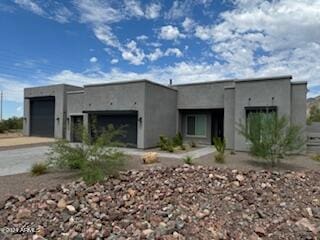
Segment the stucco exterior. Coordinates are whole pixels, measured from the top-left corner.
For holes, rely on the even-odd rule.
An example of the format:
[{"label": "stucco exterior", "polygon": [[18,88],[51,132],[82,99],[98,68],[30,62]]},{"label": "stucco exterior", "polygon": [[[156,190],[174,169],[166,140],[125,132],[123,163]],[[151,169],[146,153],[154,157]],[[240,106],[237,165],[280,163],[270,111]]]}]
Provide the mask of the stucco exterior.
[{"label": "stucco exterior", "polygon": [[66,99],[66,92],[76,90],[82,89],[78,87],[62,84],[58,85],[45,86],[41,87],[29,88],[24,89],[24,113],[23,132],[25,136],[30,136],[30,99],[34,98],[49,97],[55,97],[55,110],[54,137],[59,138],[65,138],[65,126],[67,102]]},{"label": "stucco exterior", "polygon": [[[60,138],[64,137],[71,141],[71,122],[73,116],[83,116],[83,124],[88,127],[90,113],[101,112],[106,112],[110,114],[116,114],[120,112],[133,112],[137,114],[137,148],[149,148],[157,146],[160,134],[171,137],[180,131],[186,142],[194,141],[203,144],[212,144],[212,138],[217,135],[225,137],[228,149],[240,151],[247,151],[249,146],[245,139],[238,132],[238,123],[246,120],[246,109],[253,107],[275,107],[278,115],[284,115],[288,117],[292,124],[299,125],[305,130],[306,116],[306,102],[307,82],[293,82],[291,76],[281,76],[279,77],[261,78],[238,80],[228,80],[165,86],[146,80],[141,80],[90,85],[79,87],[64,85],[58,85],[25,89],[24,114],[24,135],[30,135],[30,98],[45,96],[54,96],[56,100],[55,105],[55,137]],[[187,117],[191,114],[200,114],[205,115],[205,136],[188,136],[187,131]]]}]

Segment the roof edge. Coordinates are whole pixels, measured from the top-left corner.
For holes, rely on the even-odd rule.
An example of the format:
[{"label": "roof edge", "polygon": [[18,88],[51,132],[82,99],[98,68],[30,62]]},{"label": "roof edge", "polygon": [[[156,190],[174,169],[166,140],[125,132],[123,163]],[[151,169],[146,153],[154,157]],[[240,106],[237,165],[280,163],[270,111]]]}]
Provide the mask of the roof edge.
[{"label": "roof edge", "polygon": [[236,79],[230,79],[216,80],[201,82],[186,83],[171,85],[174,87],[197,85],[211,84],[214,83],[233,82],[237,83],[238,82],[254,81],[273,80],[278,80],[287,79],[291,80],[292,79],[292,75],[281,75],[281,76],[263,77],[252,78]]},{"label": "roof edge", "polygon": [[136,83],[140,83],[145,82],[143,83],[148,83],[162,87],[175,91],[177,91],[178,90],[171,88],[173,87],[168,86],[152,81],[151,81],[147,79],[140,79],[136,80],[132,80],[122,81],[117,81],[105,83],[91,84],[84,85],[84,89],[86,87],[97,87],[102,86],[117,85],[132,84]]}]

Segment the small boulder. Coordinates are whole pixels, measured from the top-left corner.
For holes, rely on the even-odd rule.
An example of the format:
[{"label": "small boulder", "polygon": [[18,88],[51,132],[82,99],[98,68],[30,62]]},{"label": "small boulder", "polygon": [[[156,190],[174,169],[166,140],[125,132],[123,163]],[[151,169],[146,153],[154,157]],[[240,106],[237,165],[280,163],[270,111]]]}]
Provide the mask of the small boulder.
[{"label": "small boulder", "polygon": [[31,215],[31,211],[29,209],[23,208],[21,209],[19,209],[18,214],[17,212],[16,218],[19,219],[29,218]]},{"label": "small boulder", "polygon": [[145,153],[142,158],[143,163],[146,164],[150,164],[158,162],[158,153],[154,152],[147,152],[149,153]]},{"label": "small boulder", "polygon": [[57,205],[59,209],[65,209],[67,205],[66,201],[62,198],[63,199],[60,199]]}]

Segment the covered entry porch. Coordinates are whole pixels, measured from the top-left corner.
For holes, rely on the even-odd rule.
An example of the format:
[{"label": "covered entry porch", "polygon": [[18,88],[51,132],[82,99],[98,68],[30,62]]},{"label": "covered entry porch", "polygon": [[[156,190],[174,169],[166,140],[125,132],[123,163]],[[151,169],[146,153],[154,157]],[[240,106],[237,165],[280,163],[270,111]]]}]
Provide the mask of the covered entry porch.
[{"label": "covered entry porch", "polygon": [[179,109],[179,117],[178,130],[182,135],[186,142],[191,142],[193,141],[199,144],[213,144],[213,137],[217,137],[224,138],[224,111],[223,107],[218,109]]}]

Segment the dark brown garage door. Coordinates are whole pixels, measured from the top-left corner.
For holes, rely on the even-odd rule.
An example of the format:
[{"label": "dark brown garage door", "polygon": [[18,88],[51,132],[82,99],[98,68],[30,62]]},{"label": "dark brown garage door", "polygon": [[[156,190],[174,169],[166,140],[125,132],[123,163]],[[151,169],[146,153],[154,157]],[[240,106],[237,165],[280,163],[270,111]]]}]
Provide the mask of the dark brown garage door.
[{"label": "dark brown garage door", "polygon": [[30,124],[31,130],[30,128],[32,137],[33,136],[50,137],[54,137],[54,127],[55,105],[55,101],[54,97],[46,97],[44,98],[34,98],[30,99],[30,116],[31,126]]},{"label": "dark brown garage door", "polygon": [[112,112],[114,113],[103,113],[91,115],[93,117],[90,119],[95,119],[97,126],[98,134],[105,130],[109,124],[111,124],[116,128],[120,128],[118,127],[124,126],[123,130],[125,131],[125,136],[120,137],[116,140],[123,143],[128,147],[137,147],[137,113],[135,112],[126,113],[118,112],[120,113],[116,113]]}]

